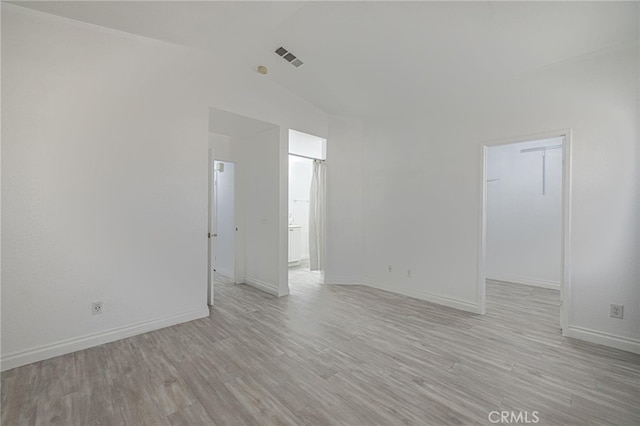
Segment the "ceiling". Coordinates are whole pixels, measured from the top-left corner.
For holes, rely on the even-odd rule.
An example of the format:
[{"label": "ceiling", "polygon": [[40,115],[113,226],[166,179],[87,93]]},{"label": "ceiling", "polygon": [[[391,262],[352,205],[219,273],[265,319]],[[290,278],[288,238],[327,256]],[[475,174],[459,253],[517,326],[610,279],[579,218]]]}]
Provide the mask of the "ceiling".
[{"label": "ceiling", "polygon": [[[263,64],[269,68],[267,78],[297,94],[329,113],[365,117],[380,117],[462,95],[478,87],[491,85],[564,60],[628,43],[637,43],[639,38],[639,4],[635,2],[368,2],[268,2],[264,1],[160,2],[149,1],[63,2],[47,1],[18,3],[26,7],[148,37],[202,49],[225,57],[241,66],[252,67]],[[272,52],[282,45],[305,62],[299,69],[294,67]]]}]

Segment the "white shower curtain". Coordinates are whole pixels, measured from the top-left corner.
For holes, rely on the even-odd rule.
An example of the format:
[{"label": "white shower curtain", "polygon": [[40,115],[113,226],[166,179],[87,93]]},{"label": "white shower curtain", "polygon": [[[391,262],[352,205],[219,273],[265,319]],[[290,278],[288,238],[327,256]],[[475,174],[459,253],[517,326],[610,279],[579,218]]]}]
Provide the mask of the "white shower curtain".
[{"label": "white shower curtain", "polygon": [[312,271],[324,269],[324,242],[325,220],[325,190],[326,168],[324,161],[318,160],[314,160],[310,194],[309,225],[309,244],[310,268]]}]

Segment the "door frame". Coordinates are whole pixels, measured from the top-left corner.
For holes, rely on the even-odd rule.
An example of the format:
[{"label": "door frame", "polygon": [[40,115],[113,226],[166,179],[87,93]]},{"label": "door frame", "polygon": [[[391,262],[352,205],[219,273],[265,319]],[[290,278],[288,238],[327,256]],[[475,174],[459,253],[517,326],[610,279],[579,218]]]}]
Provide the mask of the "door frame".
[{"label": "door frame", "polygon": [[572,185],[571,181],[572,159],[571,151],[572,145],[572,135],[571,129],[564,129],[526,136],[486,142],[481,144],[480,217],[479,259],[478,270],[479,270],[477,287],[478,295],[478,307],[481,314],[486,314],[486,224],[487,202],[487,155],[490,147],[554,138],[563,136],[562,161],[562,188],[561,263],[560,297],[561,301],[560,324],[563,336],[567,333],[571,303],[571,257],[570,253],[571,247],[571,193]]},{"label": "door frame", "polygon": [[[324,162],[325,166],[325,178],[324,182],[325,202],[322,208],[322,213],[324,225],[322,234],[323,242],[323,251],[322,255],[324,260],[324,265],[320,271],[320,284],[325,284],[325,277],[327,261],[327,230],[328,212],[327,207],[328,201],[328,169],[327,165],[328,155],[328,138],[319,136],[303,131],[289,128],[287,132],[286,167],[286,213],[285,217],[287,226],[286,238],[287,258],[286,264],[287,284],[289,287],[289,265],[288,261],[289,255],[289,215],[290,194],[289,190],[291,177],[289,173],[291,161],[291,156],[309,159],[312,163],[317,160]],[[290,151],[290,139],[292,130],[293,131],[324,140],[324,159],[310,156],[292,153]]]}]

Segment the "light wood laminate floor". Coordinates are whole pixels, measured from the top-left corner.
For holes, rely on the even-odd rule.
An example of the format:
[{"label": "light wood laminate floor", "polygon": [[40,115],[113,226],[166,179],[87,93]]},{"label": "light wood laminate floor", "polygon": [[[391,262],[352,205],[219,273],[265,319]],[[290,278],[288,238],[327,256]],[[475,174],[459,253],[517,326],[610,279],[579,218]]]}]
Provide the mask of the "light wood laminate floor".
[{"label": "light wood laminate floor", "polygon": [[298,265],[289,266],[288,272],[289,286],[297,288],[307,286],[313,286],[321,284],[322,280],[322,274],[318,271],[310,271],[310,263],[309,259],[303,259]]},{"label": "light wood laminate floor", "polygon": [[540,424],[640,424],[640,356],[561,337],[558,324],[559,304],[557,291],[496,282],[488,282],[488,314],[481,317],[371,288],[293,283],[290,297],[275,298],[245,285],[219,283],[216,289],[216,304],[210,317],[10,370],[2,374],[2,424],[117,425],[318,425],[489,424],[488,415],[492,410],[536,413]]}]

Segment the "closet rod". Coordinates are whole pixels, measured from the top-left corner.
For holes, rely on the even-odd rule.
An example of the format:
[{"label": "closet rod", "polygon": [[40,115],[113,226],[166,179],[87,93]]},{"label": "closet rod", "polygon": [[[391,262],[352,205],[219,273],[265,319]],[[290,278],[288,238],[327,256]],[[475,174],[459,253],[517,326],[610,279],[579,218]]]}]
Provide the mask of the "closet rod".
[{"label": "closet rod", "polygon": [[534,148],[525,149],[521,150],[521,153],[537,151],[542,151],[542,195],[546,195],[546,151],[553,149],[559,149],[563,147],[562,145],[551,146]]},{"label": "closet rod", "polygon": [[312,157],[301,155],[297,154],[289,153],[289,155],[312,160],[325,161],[324,159],[320,159]]},{"label": "closet rod", "polygon": [[523,153],[528,152],[540,151],[544,151],[554,149],[560,149],[564,146],[562,145],[557,145],[555,146],[540,147],[534,148],[523,149],[519,152]]}]

